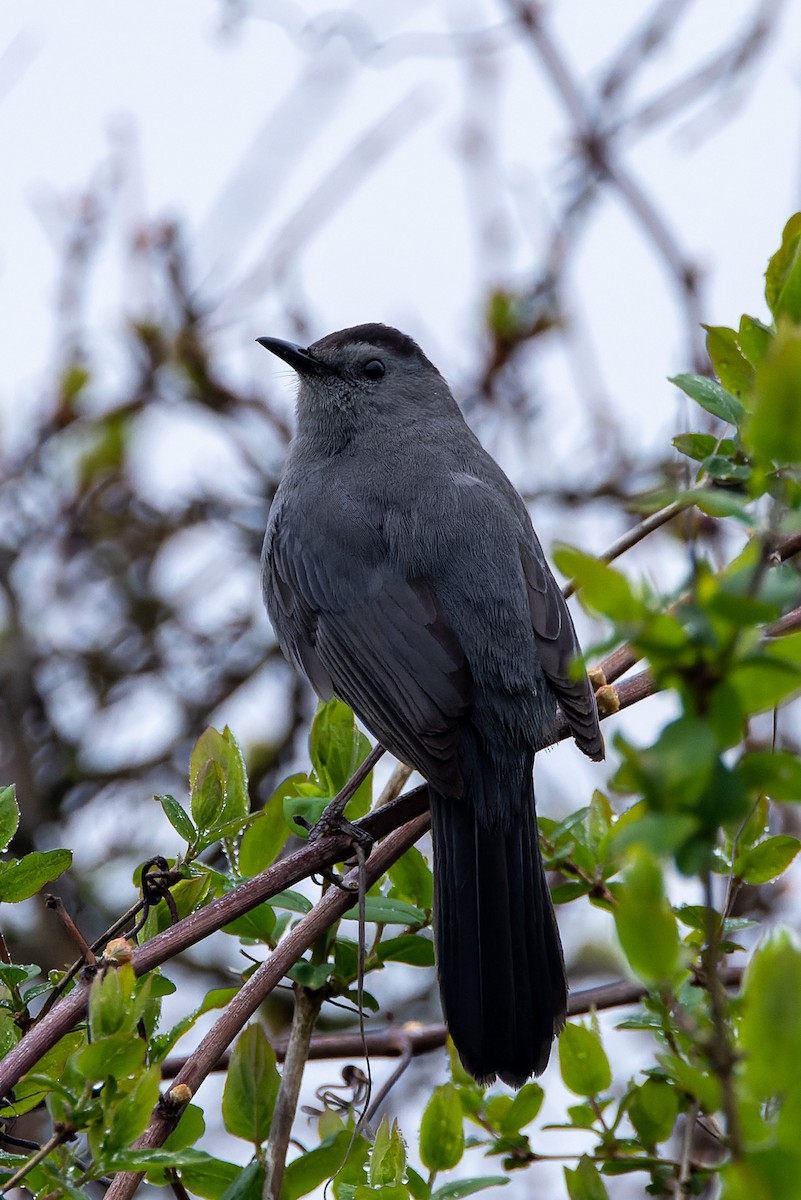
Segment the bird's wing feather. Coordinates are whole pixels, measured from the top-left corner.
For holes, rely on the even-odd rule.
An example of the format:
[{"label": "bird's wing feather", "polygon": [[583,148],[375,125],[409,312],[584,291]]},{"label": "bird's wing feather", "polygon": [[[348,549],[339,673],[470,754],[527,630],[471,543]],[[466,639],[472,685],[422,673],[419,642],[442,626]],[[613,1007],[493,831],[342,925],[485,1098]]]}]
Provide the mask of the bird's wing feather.
[{"label": "bird's wing feather", "polygon": [[[317,555],[284,523],[278,522],[265,548],[264,569],[265,594],[281,642],[304,670],[318,693],[325,698],[334,693],[349,704],[383,745],[416,768],[443,793],[454,795],[461,793],[461,779],[456,757],[457,730],[473,699],[473,682],[463,651],[441,611],[430,587],[423,580],[407,580],[386,569],[385,551],[377,533],[362,546],[364,553],[356,557],[352,540],[349,555],[338,556],[335,549]],[[335,589],[329,572],[334,565],[340,571]]]},{"label": "bird's wing feather", "polygon": [[532,625],[541,663],[579,747],[592,759],[599,760],[604,757],[604,746],[593,690],[586,673],[576,674],[574,665],[580,650],[572,620],[564,598],[546,563],[538,542],[533,546],[521,543],[521,559],[527,586]]}]

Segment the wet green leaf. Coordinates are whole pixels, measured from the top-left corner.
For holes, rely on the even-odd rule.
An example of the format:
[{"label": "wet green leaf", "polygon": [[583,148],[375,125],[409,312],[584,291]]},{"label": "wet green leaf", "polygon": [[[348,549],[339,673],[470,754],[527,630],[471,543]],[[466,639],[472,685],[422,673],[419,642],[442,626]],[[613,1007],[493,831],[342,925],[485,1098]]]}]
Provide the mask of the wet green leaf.
[{"label": "wet green leaf", "polygon": [[66,848],[42,852],[34,851],[11,863],[5,863],[0,866],[0,902],[18,902],[29,898],[34,895],[46,884],[58,878],[72,864],[72,852]]},{"label": "wet green leaf", "polygon": [[599,1036],[592,1028],[569,1021],[560,1035],[558,1046],[560,1068],[563,1080],[569,1090],[580,1096],[595,1097],[610,1087],[612,1077],[610,1066]]},{"label": "wet green leaf", "polygon": [[0,788],[0,852],[7,848],[18,828],[20,815],[14,785]]},{"label": "wet green leaf", "polygon": [[801,843],[797,838],[786,835],[780,835],[765,839],[738,855],[733,865],[734,875],[755,886],[771,881],[786,870],[801,848]]},{"label": "wet green leaf", "polygon": [[463,1114],[458,1091],[452,1084],[445,1084],[435,1089],[425,1109],[420,1128],[420,1159],[430,1171],[449,1170],[456,1166],[461,1159],[464,1149]]},{"label": "wet green leaf", "polygon": [[268,1137],[280,1081],[273,1049],[260,1025],[251,1023],[240,1035],[233,1050],[223,1093],[222,1112],[226,1130],[231,1134],[249,1141],[259,1147]]},{"label": "wet green leaf", "polygon": [[662,874],[657,860],[643,847],[634,851],[631,863],[625,873],[623,883],[614,885],[614,892],[617,903],[614,912],[618,937],[632,969],[644,982],[651,984],[671,980],[678,966],[680,942],[676,918],[665,895]]},{"label": "wet green leaf", "polygon": [[708,412],[731,425],[739,426],[746,415],[746,409],[737,397],[729,392],[720,383],[705,376],[694,374],[680,374],[669,380]]},{"label": "wet green leaf", "polygon": [[739,344],[738,336],[733,329],[717,326],[705,326],[707,333],[707,350],[718,378],[725,389],[737,397],[747,396],[753,386],[754,374],[753,366],[744,354]]}]

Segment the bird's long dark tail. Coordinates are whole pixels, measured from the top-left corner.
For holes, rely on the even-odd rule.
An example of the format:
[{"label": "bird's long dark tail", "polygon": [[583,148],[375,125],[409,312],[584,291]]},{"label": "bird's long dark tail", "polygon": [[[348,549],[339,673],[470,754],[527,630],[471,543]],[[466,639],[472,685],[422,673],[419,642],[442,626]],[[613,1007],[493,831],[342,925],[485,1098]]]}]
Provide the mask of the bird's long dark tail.
[{"label": "bird's long dark tail", "polygon": [[492,762],[472,744],[464,763],[465,795],[455,799],[431,791],[431,809],[435,859],[435,926],[440,988],[447,1025],[465,1068],[481,1082],[490,1082],[496,1075],[512,1086],[519,1086],[528,1078],[545,1070],[554,1035],[561,1029],[566,1015],[567,993],[561,944],[539,850],[532,775],[533,758],[529,758],[525,772],[516,771],[521,796],[500,796],[498,774]]}]

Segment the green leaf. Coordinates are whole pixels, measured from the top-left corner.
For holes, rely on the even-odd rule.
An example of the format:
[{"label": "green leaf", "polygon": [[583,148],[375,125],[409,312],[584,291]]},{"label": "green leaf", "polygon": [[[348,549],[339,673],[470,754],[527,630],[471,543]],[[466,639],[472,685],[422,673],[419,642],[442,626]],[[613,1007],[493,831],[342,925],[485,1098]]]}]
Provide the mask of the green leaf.
[{"label": "green leaf", "polygon": [[597,853],[610,832],[615,818],[613,809],[606,795],[596,789],[591,799],[587,819],[587,830],[590,847]]},{"label": "green leaf", "polygon": [[679,1099],[675,1088],[665,1081],[654,1078],[649,1078],[635,1090],[629,1102],[628,1109],[630,1118],[639,1137],[647,1147],[651,1147],[662,1141],[666,1141],[671,1135],[678,1115]]},{"label": "green leaf", "polygon": [[104,1149],[129,1148],[135,1140],[147,1127],[159,1097],[161,1073],[158,1065],[153,1065],[144,1071],[131,1091],[118,1099],[111,1112],[111,1123],[104,1140]]},{"label": "green leaf", "polygon": [[288,972],[289,977],[306,988],[312,990],[318,990],[326,984],[332,969],[328,962],[318,963],[311,963],[303,960],[295,962]]},{"label": "green leaf", "polygon": [[697,1097],[704,1112],[711,1113],[716,1112],[721,1106],[721,1089],[719,1081],[712,1072],[693,1065],[674,1054],[663,1054],[658,1056],[658,1060],[670,1077],[674,1079],[680,1091],[686,1092],[689,1097]]},{"label": "green leaf", "polygon": [[679,452],[695,461],[702,462],[715,452],[730,455],[735,452],[735,443],[730,439],[720,439],[711,434],[696,432],[691,432],[676,436],[672,439],[672,443]]},{"label": "green leaf", "polygon": [[222,1194],[221,1200],[263,1200],[265,1179],[265,1165],[261,1162],[254,1160],[245,1167],[231,1182]]},{"label": "green leaf", "polygon": [[745,315],[741,317],[738,335],[738,342],[744,354],[752,365],[757,366],[768,351],[774,336],[774,330],[757,319]]},{"label": "green leaf", "polygon": [[[227,1196],[227,1189],[236,1184],[243,1174],[242,1168],[236,1164],[208,1156],[206,1160],[185,1166],[180,1169],[180,1180],[188,1191],[207,1200],[221,1200],[225,1197],[230,1200]],[[186,1112],[182,1115],[178,1130],[186,1119]]]},{"label": "green leaf", "polygon": [[567,576],[573,578],[581,589],[582,598],[588,607],[618,622],[630,622],[639,620],[646,614],[643,604],[635,595],[629,582],[623,574],[595,557],[575,548],[563,545],[554,549],[553,557],[559,569]]},{"label": "green leaf", "polygon": [[[431,1188],[427,1181],[411,1166],[407,1166],[406,1183],[412,1200],[431,1200]],[[335,1194],[336,1200],[350,1200],[349,1196],[337,1193],[335,1185]]]},{"label": "green leaf", "polygon": [[623,883],[614,886],[616,902],[614,913],[618,937],[633,971],[647,984],[669,981],[678,967],[680,942],[676,918],[664,894],[662,874],[657,861],[645,848],[635,848],[630,865],[625,873]]},{"label": "green leaf", "polygon": [[241,938],[259,942],[270,943],[277,924],[277,919],[274,908],[267,903],[262,903],[223,926],[223,933]]},{"label": "green leaf", "polygon": [[210,1162],[216,1162],[206,1152],[190,1147],[181,1150],[169,1151],[163,1148],[133,1148],[115,1154],[108,1164],[109,1171],[147,1171],[152,1167],[179,1168],[204,1166]]},{"label": "green leaf", "polygon": [[767,752],[748,752],[740,758],[736,768],[746,787],[753,792],[765,793],[776,801],[794,801],[801,802],[801,759],[786,751]]},{"label": "green leaf", "polygon": [[44,852],[33,851],[16,862],[6,865],[0,876],[0,902],[17,902],[30,898],[46,884],[56,879],[72,864],[72,851],[65,849],[57,849]]},{"label": "green leaf", "polygon": [[768,831],[770,814],[769,798],[762,792],[753,805],[746,819],[738,832],[736,844],[736,851],[742,852],[764,838]]},{"label": "green leaf", "polygon": [[516,1133],[535,1119],[541,1107],[544,1097],[544,1092],[540,1085],[532,1081],[522,1086],[517,1092],[503,1118],[500,1125],[500,1132],[504,1134]]},{"label": "green leaf", "polygon": [[419,908],[431,910],[433,901],[433,880],[431,870],[424,856],[416,847],[412,845],[396,862],[389,870],[388,874],[392,885],[391,897],[407,901]]},{"label": "green leaf", "polygon": [[595,1110],[592,1105],[585,1103],[576,1105],[568,1106],[567,1111],[569,1117],[572,1124],[580,1128],[584,1128],[589,1129],[594,1127],[598,1118]]},{"label": "green leaf", "polygon": [[276,1065],[275,1054],[261,1026],[252,1023],[240,1035],[233,1050],[223,1093],[222,1112],[226,1131],[260,1146],[268,1136],[280,1080]]},{"label": "green leaf", "polygon": [[243,833],[240,845],[238,863],[240,872],[247,877],[253,877],[271,865],[279,854],[291,833],[295,832],[297,827],[291,829],[284,815],[284,798],[299,795],[297,788],[301,783],[308,784],[307,776],[303,773],[298,773],[283,781],[270,798],[262,811]]},{"label": "green leaf", "polygon": [[798,1200],[801,1195],[799,1184],[801,1177],[801,1151],[798,1147],[772,1146],[768,1148],[749,1149],[737,1162],[729,1162],[723,1166],[720,1176],[722,1187],[720,1194],[722,1200]]},{"label": "green leaf", "polygon": [[17,830],[19,823],[20,814],[14,786],[10,785],[0,788],[0,852],[5,851]]},{"label": "green leaf", "polygon": [[89,1081],[100,1082],[110,1079],[124,1079],[138,1072],[144,1063],[146,1047],[145,1041],[127,1032],[120,1032],[108,1036],[100,1037],[87,1046],[76,1055],[75,1063],[78,1069]]},{"label": "green leaf", "polygon": [[462,1200],[462,1198],[493,1187],[506,1186],[510,1181],[509,1176],[487,1176],[485,1177],[476,1177],[454,1181],[437,1188],[431,1195],[431,1200]]},{"label": "green leaf", "polygon": [[370,1190],[387,1185],[396,1185],[402,1183],[406,1167],[406,1148],[396,1120],[390,1128],[388,1119],[385,1115],[379,1124],[368,1161],[368,1177]]},{"label": "green leaf", "polygon": [[[223,795],[223,801],[216,819],[221,824],[246,815],[249,810],[247,774],[243,755],[235,737],[227,725],[222,733],[209,725],[199,737],[193,749],[190,762],[190,783],[193,794],[200,784],[203,773],[210,762],[218,766]],[[211,823],[201,823],[196,816],[196,820],[201,828],[211,828]]]},{"label": "green leaf", "polygon": [[686,810],[694,807],[712,779],[719,761],[718,742],[706,722],[692,716],[683,716],[663,727],[655,745],[641,749],[634,748],[618,737],[616,742],[625,760],[614,778],[614,787],[633,792],[641,791],[650,807],[658,811],[675,811],[680,807]]},{"label": "green leaf", "polygon": [[280,908],[292,912],[304,914],[310,912],[313,906],[311,901],[301,893],[293,889],[286,889],[271,896],[267,903],[276,908]]},{"label": "green leaf", "polygon": [[297,796],[284,796],[282,803],[284,821],[287,826],[296,836],[306,838],[308,833],[303,824],[295,819],[299,817],[310,826],[314,826],[319,820],[333,797],[329,794],[321,795],[302,794]]},{"label": "green leaf", "polygon": [[408,1187],[402,1183],[373,1185],[356,1185],[353,1194],[353,1200],[409,1200],[410,1194]]},{"label": "green leaf", "polygon": [[775,878],[785,870],[795,858],[801,848],[801,843],[797,838],[786,835],[779,835],[767,839],[753,846],[742,854],[738,855],[733,865],[733,874],[751,885],[763,884]]},{"label": "green leaf", "polygon": [[[169,1151],[175,1151],[194,1146],[205,1133],[205,1120],[203,1112],[198,1106],[190,1103],[182,1112],[178,1124],[169,1134],[162,1148]],[[227,1186],[233,1176],[229,1176],[223,1186]],[[204,1171],[210,1164],[203,1164]],[[220,1173],[214,1172],[219,1177]],[[212,1166],[216,1160],[212,1160]]]},{"label": "green leaf", "polygon": [[9,1012],[0,1008],[0,1061],[17,1043],[21,1039],[22,1033],[18,1025]]},{"label": "green leaf", "polygon": [[170,795],[166,794],[157,797],[172,827],[187,844],[191,845],[197,837],[197,831],[190,817],[176,799]]},{"label": "green leaf", "polygon": [[451,1084],[445,1084],[435,1089],[426,1107],[421,1121],[419,1150],[422,1163],[431,1171],[449,1170],[456,1166],[461,1159],[464,1149],[463,1116],[458,1090]]},{"label": "green leaf", "polygon": [[0,981],[11,988],[17,988],[40,975],[40,967],[36,964],[0,963]]},{"label": "green leaf", "polygon": [[587,895],[590,890],[590,884],[576,881],[558,885],[552,890],[551,899],[554,904],[565,904],[583,896]]},{"label": "green leaf", "polygon": [[736,663],[728,678],[745,713],[750,714],[765,711],[775,707],[785,699],[801,689],[801,671],[795,664],[770,657],[766,654],[754,654]]},{"label": "green leaf", "polygon": [[745,1056],[744,1072],[752,1094],[756,1099],[763,1099],[789,1091],[797,1093],[799,1086],[798,1066],[801,1056],[801,953],[787,930],[778,930],[768,935],[757,949],[747,967],[743,983],[741,1031],[741,1049]]},{"label": "green leaf", "polygon": [[594,1163],[586,1156],[582,1156],[575,1170],[563,1167],[568,1195],[571,1200],[608,1200],[608,1193],[604,1183]]},{"label": "green leaf", "polygon": [[558,1045],[560,1068],[563,1080],[569,1090],[580,1096],[595,1097],[610,1087],[612,1078],[610,1066],[599,1036],[592,1028],[569,1021],[561,1032]]},{"label": "green leaf", "polygon": [[731,461],[731,459],[717,453],[703,460],[703,468],[712,479],[726,483],[745,481],[753,475],[753,468],[748,464],[738,464]]},{"label": "green leaf", "polygon": [[[365,900],[365,920],[379,924],[390,924],[404,926],[415,926],[424,924],[426,920],[426,913],[415,906],[402,901],[380,896],[372,896],[368,895]],[[358,920],[358,905],[344,912],[342,919],[353,920]]]},{"label": "green leaf", "polygon": [[755,524],[754,518],[748,507],[751,498],[738,494],[730,489],[710,487],[706,488],[696,488],[677,497],[677,499],[689,498],[699,510],[706,515],[718,518],[732,517],[750,528]]},{"label": "green leaf", "polygon": [[801,334],[795,329],[781,328],[768,353],[758,368],[755,382],[752,414],[744,429],[744,439],[756,460],[772,463],[801,463],[801,391],[798,386],[801,375]]},{"label": "green leaf", "polygon": [[768,306],[774,318],[778,320],[779,316],[786,316],[794,323],[801,323],[801,213],[795,213],[784,226],[781,245],[778,251],[771,257],[766,273],[765,295]]},{"label": "green leaf", "polygon": [[[370,742],[357,726],[352,710],[340,700],[333,698],[318,709],[309,738],[309,748],[311,760],[323,790],[329,791],[332,797],[341,790],[370,752]],[[346,807],[346,815],[351,819],[364,815],[369,809],[371,798],[371,776],[361,785]]]},{"label": "green leaf", "polygon": [[118,1033],[133,1034],[141,1012],[141,1005],[136,1003],[136,981],[131,963],[123,963],[116,969],[111,969],[97,976],[92,984],[89,1000],[89,1021],[92,1039],[96,1042],[104,1037]]},{"label": "green leaf", "polygon": [[669,380],[708,412],[731,425],[740,426],[746,414],[746,409],[737,397],[733,395],[719,383],[705,376],[694,374],[680,374]]},{"label": "green leaf", "polygon": [[198,773],[192,786],[191,801],[191,813],[198,830],[202,832],[209,832],[222,819],[225,802],[224,773],[220,765],[209,759]]},{"label": "green leaf", "polygon": [[64,1072],[65,1066],[74,1053],[85,1044],[85,1031],[71,1031],[62,1038],[38,1060],[35,1072],[25,1076],[14,1088],[14,1099],[6,1106],[0,1108],[0,1117],[15,1117],[27,1112],[42,1102],[46,1092],[46,1085],[42,1082],[43,1078],[58,1080]]},{"label": "green leaf", "polygon": [[432,939],[416,934],[403,934],[380,942],[376,949],[376,955],[380,962],[391,961],[396,961],[418,966],[434,966],[434,949]]},{"label": "green leaf", "polygon": [[740,347],[738,337],[734,330],[725,327],[705,326],[707,333],[707,350],[715,371],[723,386],[730,393],[738,397],[749,394],[754,381],[754,369]]},{"label": "green leaf", "polygon": [[327,1139],[313,1150],[301,1155],[287,1165],[281,1190],[281,1200],[294,1200],[309,1193],[325,1181],[334,1177],[339,1171],[348,1154],[348,1162],[343,1172],[348,1171],[354,1162],[358,1170],[367,1159],[368,1147],[364,1138],[357,1137],[351,1149],[351,1132],[344,1130],[331,1139]]},{"label": "green leaf", "polygon": [[230,820],[238,816],[245,816],[250,810],[247,770],[243,754],[236,738],[230,728],[226,725],[223,731],[224,752],[222,762],[225,774],[226,799],[225,818]]}]

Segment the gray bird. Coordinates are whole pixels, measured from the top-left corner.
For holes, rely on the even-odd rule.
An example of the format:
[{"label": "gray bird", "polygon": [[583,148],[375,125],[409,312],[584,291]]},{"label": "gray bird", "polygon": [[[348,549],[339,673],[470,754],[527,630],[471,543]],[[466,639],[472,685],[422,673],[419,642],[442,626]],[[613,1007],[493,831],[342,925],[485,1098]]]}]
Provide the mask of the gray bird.
[{"label": "gray bird", "polygon": [[546,1067],[553,1038],[566,1020],[567,990],[560,939],[539,849],[533,787],[533,755],[549,741],[558,703],[582,752],[598,761],[604,752],[594,695],[587,676],[574,670],[579,649],[571,617],[541,549],[523,500],[468,427],[444,379],[411,338],[382,324],[367,324],[332,333],[307,348],[262,337],[259,342],[298,373],[297,432],[271,509],[262,558],[263,595],[280,645],[324,700],[334,695],[347,702],[383,746],[419,771],[429,784],[434,853],[436,951],[442,1004],[450,1032],[465,1068],[482,1083],[499,1078],[516,1087]]}]

